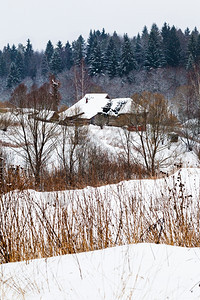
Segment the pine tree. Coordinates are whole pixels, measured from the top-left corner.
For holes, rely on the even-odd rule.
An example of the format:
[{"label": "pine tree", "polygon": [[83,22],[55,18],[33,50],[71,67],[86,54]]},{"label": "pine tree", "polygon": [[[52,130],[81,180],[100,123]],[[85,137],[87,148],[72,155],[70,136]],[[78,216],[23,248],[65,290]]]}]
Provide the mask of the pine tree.
[{"label": "pine tree", "polygon": [[97,74],[102,74],[104,69],[104,57],[101,49],[100,42],[97,41],[97,37],[94,42],[93,49],[93,53],[92,51],[89,63],[89,74],[92,76],[99,75]]},{"label": "pine tree", "polygon": [[7,69],[5,60],[2,54],[1,53],[0,60],[0,77],[5,77],[7,74]]},{"label": "pine tree", "polygon": [[199,34],[198,29],[197,31],[197,27],[195,27],[191,34],[194,36],[194,37],[196,41]]},{"label": "pine tree", "polygon": [[7,87],[10,88],[17,85],[20,81],[19,74],[18,70],[15,64],[16,63],[11,63],[10,70],[7,80]]},{"label": "pine tree", "polygon": [[17,53],[18,52],[14,44],[13,43],[12,49],[11,47],[10,54],[11,62],[15,62],[16,61]]},{"label": "pine tree", "polygon": [[134,53],[134,55],[136,63],[137,69],[138,69],[143,66],[144,60],[144,54],[142,45],[141,40],[141,38],[139,34],[138,33],[136,40],[135,48]]},{"label": "pine tree", "polygon": [[196,47],[196,59],[197,63],[200,63],[200,33],[197,38]]},{"label": "pine tree", "polygon": [[186,69],[188,70],[192,70],[194,66],[194,58],[192,54],[190,54],[187,62]]},{"label": "pine tree", "polygon": [[17,51],[17,53],[15,61],[16,67],[17,67],[20,80],[23,80],[25,76],[25,70],[24,63],[23,54],[22,56],[21,52]]},{"label": "pine tree", "polygon": [[49,66],[46,55],[43,55],[42,61],[41,64],[41,73],[45,78],[49,72]]},{"label": "pine tree", "polygon": [[122,50],[120,64],[120,70],[121,76],[125,75],[126,77],[136,66],[136,64],[133,53],[133,49],[129,38],[127,34],[125,34],[124,37],[122,46]]},{"label": "pine tree", "polygon": [[45,53],[45,54],[47,58],[47,62],[50,63],[51,60],[54,52],[54,48],[52,42],[49,40],[46,46]]},{"label": "pine tree", "polygon": [[73,55],[73,60],[76,65],[80,65],[82,60],[83,58],[84,60],[85,54],[85,42],[81,34],[78,39],[72,43]]},{"label": "pine tree", "polygon": [[62,52],[63,48],[62,42],[60,41],[58,41],[57,45],[57,49],[61,52]]},{"label": "pine tree", "polygon": [[196,61],[196,57],[197,47],[195,36],[192,34],[189,40],[188,47],[188,58],[191,54],[193,57],[194,61]]},{"label": "pine tree", "polygon": [[162,54],[161,41],[161,37],[158,28],[156,24],[153,24],[151,30],[148,43],[148,50],[147,48],[146,56],[145,65],[147,69],[156,68],[162,67],[163,66],[165,62],[163,52]]},{"label": "pine tree", "polygon": [[5,61],[6,65],[7,72],[9,72],[10,67],[11,63],[11,49],[9,44],[6,44],[8,45],[4,47],[3,50],[2,54]]},{"label": "pine tree", "polygon": [[189,37],[190,35],[190,29],[187,27],[184,33],[185,33],[185,36]]},{"label": "pine tree", "polygon": [[117,76],[119,67],[119,63],[117,54],[117,50],[114,43],[113,38],[111,37],[106,51],[105,58],[105,68],[110,78]]},{"label": "pine tree", "polygon": [[26,48],[24,54],[24,60],[25,72],[25,76],[27,76],[34,77],[35,73],[35,67],[33,63],[33,51],[32,44],[31,44],[29,39],[28,38]]},{"label": "pine tree", "polygon": [[62,60],[58,50],[56,48],[54,52],[54,53],[50,62],[50,69],[54,75],[56,75],[61,72],[62,72],[63,68]]},{"label": "pine tree", "polygon": [[161,32],[162,40],[163,52],[166,62],[167,64],[168,62],[168,49],[170,41],[170,30],[171,30],[169,25],[165,22],[162,28]]},{"label": "pine tree", "polygon": [[99,38],[100,44],[101,42],[101,47],[102,51],[106,49],[108,45],[110,37],[109,34],[106,33],[104,28],[103,28]]},{"label": "pine tree", "polygon": [[56,44],[56,49],[58,52],[60,56],[62,62],[62,66],[61,69],[63,70],[65,67],[65,57],[64,48],[61,41],[58,41],[57,46]]},{"label": "pine tree", "polygon": [[143,54],[144,56],[146,52],[148,47],[149,35],[148,30],[146,26],[144,26],[142,33],[141,40],[141,44],[143,52]]},{"label": "pine tree", "polygon": [[69,42],[67,42],[65,46],[64,53],[64,67],[66,67],[69,71],[73,65],[72,50],[71,46]]},{"label": "pine tree", "polygon": [[87,41],[86,54],[86,63],[89,64],[93,50],[95,38],[96,40],[97,36],[96,38],[96,33],[94,30],[92,33],[92,30],[90,30],[89,37]]},{"label": "pine tree", "polygon": [[174,26],[170,29],[169,33],[168,42],[165,49],[165,59],[168,65],[173,66],[171,67],[176,67],[180,65],[181,57],[181,48],[179,39],[177,36],[175,27]]},{"label": "pine tree", "polygon": [[116,31],[115,30],[112,36],[113,41],[117,50],[118,50],[118,54],[119,58],[121,54],[120,51],[120,50],[122,46],[122,41],[120,37],[118,35]]}]

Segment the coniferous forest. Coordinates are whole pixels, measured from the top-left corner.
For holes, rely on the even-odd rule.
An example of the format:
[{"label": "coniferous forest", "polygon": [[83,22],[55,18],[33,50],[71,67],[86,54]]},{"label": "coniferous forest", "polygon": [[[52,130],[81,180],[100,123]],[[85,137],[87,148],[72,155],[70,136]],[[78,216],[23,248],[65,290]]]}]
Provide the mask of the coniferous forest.
[{"label": "coniferous forest", "polygon": [[55,46],[49,39],[43,52],[34,51],[33,45],[28,38],[26,45],[21,44],[17,45],[7,45],[0,52],[0,89],[5,101],[8,98],[17,85],[23,82],[28,86],[35,84],[40,85],[47,81],[51,73],[60,79],[61,85],[62,102],[69,105],[75,101],[80,99],[85,92],[99,92],[103,91],[108,93],[112,96],[130,96],[135,91],[149,90],[163,93],[169,98],[173,96],[177,87],[186,84],[187,78],[187,72],[191,69],[193,65],[200,63],[200,34],[196,27],[191,31],[188,27],[184,32],[166,23],[159,29],[155,23],[149,30],[145,25],[142,32],[132,38],[126,34],[119,36],[116,31],[112,35],[103,30],[90,30],[89,37],[85,41],[81,34],[73,43],[68,42],[64,43],[59,40]]}]

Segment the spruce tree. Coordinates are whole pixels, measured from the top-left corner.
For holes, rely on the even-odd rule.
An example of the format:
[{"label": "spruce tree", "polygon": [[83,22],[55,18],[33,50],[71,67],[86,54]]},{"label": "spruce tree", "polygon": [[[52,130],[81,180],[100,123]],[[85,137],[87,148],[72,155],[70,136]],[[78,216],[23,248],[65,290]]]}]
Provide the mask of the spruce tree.
[{"label": "spruce tree", "polygon": [[194,66],[194,58],[192,54],[190,54],[186,65],[186,69],[188,70],[192,70]]},{"label": "spruce tree", "polygon": [[47,62],[50,63],[51,60],[54,52],[54,48],[52,42],[49,40],[46,46],[45,53],[45,54],[47,58]]},{"label": "spruce tree", "polygon": [[185,36],[188,37],[190,36],[190,29],[187,27],[184,33],[185,33]]},{"label": "spruce tree", "polygon": [[105,58],[105,68],[109,77],[112,78],[118,75],[119,63],[117,54],[117,50],[114,43],[113,38],[111,37],[106,51]]},{"label": "spruce tree", "polygon": [[57,46],[56,44],[56,49],[58,52],[62,61],[62,71],[65,67],[65,59],[64,48],[61,41],[58,41]]},{"label": "spruce tree", "polygon": [[28,38],[27,43],[24,54],[24,58],[25,74],[27,76],[34,77],[35,73],[35,67],[33,61],[33,50],[32,45],[30,41],[30,38],[29,40]]},{"label": "spruce tree", "polygon": [[147,69],[156,68],[162,67],[163,66],[165,62],[164,57],[162,50],[161,43],[161,37],[158,28],[156,24],[153,24],[151,30],[148,43],[148,48],[146,54],[146,56],[145,65]]},{"label": "spruce tree", "polygon": [[43,55],[42,61],[41,64],[41,75],[45,77],[48,75],[49,71],[49,66],[46,55]]},{"label": "spruce tree", "polygon": [[134,58],[133,49],[129,38],[127,34],[125,34],[123,40],[121,56],[120,65],[120,72],[121,76],[126,76],[136,67],[136,63]]},{"label": "spruce tree", "polygon": [[136,40],[135,48],[134,52],[135,62],[136,60],[136,65],[137,69],[138,69],[143,66],[144,60],[144,54],[142,45],[141,40],[141,38],[139,34],[138,33]]},{"label": "spruce tree", "polygon": [[17,52],[15,63],[18,70],[20,80],[23,80],[25,76],[25,72],[24,61],[23,55],[18,51]]},{"label": "spruce tree", "polygon": [[10,54],[11,62],[15,62],[16,61],[17,51],[17,50],[14,44],[13,43],[12,49],[11,47]]},{"label": "spruce tree", "polygon": [[104,28],[103,28],[99,38],[100,44],[101,42],[101,47],[102,51],[105,51],[106,47],[107,48],[109,41],[110,37],[109,34],[106,33]]},{"label": "spruce tree", "polygon": [[196,59],[197,63],[200,63],[200,33],[197,38],[196,47]]},{"label": "spruce tree", "polygon": [[4,47],[3,50],[2,54],[5,62],[6,64],[7,73],[8,71],[9,73],[11,62],[11,49],[9,44],[6,44],[8,45]]},{"label": "spruce tree", "polygon": [[171,30],[169,25],[165,22],[162,28],[161,32],[162,40],[163,52],[166,62],[167,64],[168,62],[168,49],[170,41],[170,30]]},{"label": "spruce tree", "polygon": [[54,75],[56,75],[61,72],[62,72],[63,68],[62,60],[59,52],[56,48],[53,54],[52,58],[50,62],[50,69]]},{"label": "spruce tree", "polygon": [[94,30],[92,33],[92,30],[90,30],[89,37],[87,41],[86,54],[86,63],[89,64],[93,50],[94,45],[94,41],[95,41],[97,37],[96,38],[96,33]]},{"label": "spruce tree", "polygon": [[58,41],[57,45],[57,49],[61,52],[62,52],[63,48],[62,42],[60,41]]},{"label": "spruce tree", "polygon": [[199,34],[199,33],[196,26],[195,27],[191,34],[194,36],[195,40],[197,40],[197,38]]},{"label": "spruce tree", "polygon": [[148,47],[149,35],[148,30],[146,26],[144,26],[141,37],[141,43],[143,54],[144,56],[146,52]]},{"label": "spruce tree", "polygon": [[7,69],[5,60],[2,54],[0,57],[0,77],[5,77],[7,74]]},{"label": "spruce tree", "polygon": [[19,84],[20,81],[19,74],[18,70],[14,62],[12,62],[10,67],[10,71],[7,79],[7,87],[10,88],[16,86],[18,84]]},{"label": "spruce tree", "polygon": [[173,66],[171,67],[176,67],[180,65],[181,57],[181,48],[179,39],[177,36],[175,27],[173,26],[170,30],[169,34],[168,43],[165,50],[165,59],[168,65]]},{"label": "spruce tree", "polygon": [[71,46],[69,42],[67,42],[64,49],[64,67],[66,67],[69,71],[73,65],[72,50]]},{"label": "spruce tree", "polygon": [[115,30],[112,36],[113,41],[117,50],[118,50],[118,55],[120,58],[121,52],[120,54],[120,50],[122,46],[122,40],[118,35],[116,31]]},{"label": "spruce tree", "polygon": [[81,34],[78,39],[72,43],[73,55],[73,60],[76,65],[80,65],[80,64],[82,60],[85,56],[85,42]]},{"label": "spruce tree", "polygon": [[104,56],[101,49],[100,42],[97,41],[97,37],[94,42],[93,49],[93,51],[92,51],[89,63],[89,74],[92,76],[98,75],[103,73],[104,69]]},{"label": "spruce tree", "polygon": [[194,60],[195,62],[196,60],[197,47],[196,40],[194,34],[192,34],[189,40],[188,47],[188,59],[191,54]]}]

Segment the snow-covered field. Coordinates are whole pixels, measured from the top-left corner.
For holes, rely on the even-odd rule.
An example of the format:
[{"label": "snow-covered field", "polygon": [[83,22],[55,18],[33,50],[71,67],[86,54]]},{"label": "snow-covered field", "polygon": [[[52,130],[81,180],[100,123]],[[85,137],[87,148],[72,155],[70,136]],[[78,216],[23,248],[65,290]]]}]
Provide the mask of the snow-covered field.
[{"label": "snow-covered field", "polygon": [[1,299],[33,299],[52,300],[57,299],[82,300],[107,299],[105,300],[130,299],[200,299],[200,248],[185,248],[162,245],[148,244],[137,244],[135,245],[128,245],[90,252],[62,256],[25,262],[7,264],[0,267],[0,285]]},{"label": "snow-covered field", "polygon": [[[93,239],[93,249],[103,248],[104,244],[99,238],[106,239],[107,249],[93,251],[4,264],[0,265],[0,300],[13,299],[34,299],[51,300],[55,299],[84,300],[93,300],[104,299],[108,300],[127,299],[200,299],[200,248],[182,248],[163,244],[187,245],[188,241],[184,240],[186,235],[191,245],[195,244],[192,239],[198,237],[199,230],[200,194],[200,169],[197,157],[192,151],[188,152],[182,140],[176,143],[172,143],[170,147],[165,149],[165,155],[176,158],[174,162],[181,163],[183,168],[178,171],[173,164],[162,169],[167,172],[169,176],[157,179],[132,180],[94,188],[90,186],[83,189],[53,192],[37,192],[33,190],[21,191],[13,191],[2,196],[0,207],[0,239],[2,239],[1,230],[9,231],[11,245],[14,241],[20,244],[27,240],[38,249],[37,241],[52,239],[51,244],[43,244],[46,253],[50,247],[53,253],[60,253],[54,248],[54,238],[65,242],[66,236],[62,226],[71,226],[72,234],[80,242],[83,234],[85,243]],[[126,154],[124,131],[119,128],[106,126],[102,129],[96,126],[90,125],[88,131],[89,141],[116,158]],[[0,142],[7,143],[5,149],[8,164],[25,166],[20,154],[21,148],[12,148],[10,137],[13,131],[9,128],[7,132],[0,131]],[[58,131],[56,137],[58,145],[51,154],[48,167],[58,166],[59,141],[60,137]],[[131,152],[132,159],[141,159],[138,154]],[[137,143],[138,136],[133,131],[132,138]],[[41,257],[41,253],[33,255],[30,249],[31,257]],[[12,239],[14,235],[12,230],[16,229],[18,236]],[[52,236],[48,236],[50,227],[53,231]],[[160,245],[149,243],[156,240]],[[84,101],[84,105],[88,107],[88,102]],[[136,241],[144,241],[143,245]],[[92,234],[87,232],[90,227]],[[39,227],[41,232],[36,233]],[[0,248],[2,252],[6,249]]]},{"label": "snow-covered field", "polygon": [[[44,300],[63,299],[77,300],[90,299],[171,299],[200,299],[200,248],[186,248],[148,243],[142,244],[132,244],[88,252],[66,255],[43,259],[14,263],[2,264],[0,268],[0,299],[40,299]],[[117,191],[126,191],[126,196],[133,194],[141,198],[141,191],[143,204],[147,209],[151,209],[152,215],[156,212],[162,214],[162,209],[169,200],[169,196],[175,184],[177,195],[180,195],[181,188],[179,184],[183,185],[185,199],[192,199],[192,207],[185,208],[186,212],[193,212],[199,209],[200,168],[187,168],[166,178],[154,180],[139,180],[125,181],[115,185],[102,186],[98,188],[88,187],[82,190],[59,192],[56,196],[55,192],[43,193],[32,191],[27,191],[38,203],[42,201],[51,208],[55,197],[60,200],[62,204],[68,206],[67,199],[75,202],[83,199],[90,199],[96,195],[102,194],[102,200],[108,202],[115,215],[119,207],[119,200],[117,196]],[[21,198],[25,199],[26,192]],[[124,197],[122,203],[127,202]],[[13,195],[13,199],[17,191]]]},{"label": "snow-covered field", "polygon": [[[127,150],[125,149],[126,139],[123,129],[115,127],[105,126],[102,130],[99,126],[90,125],[88,129],[88,139],[92,145],[98,146],[101,150],[110,155],[114,158],[117,158],[124,155]],[[184,143],[180,139],[178,143],[172,143],[170,148],[160,152],[158,154],[156,157],[158,159],[164,155],[171,158],[166,161],[166,165],[162,169],[167,172],[168,169],[173,170],[173,166],[172,162],[180,163],[181,161],[183,167],[197,167],[199,164],[197,157],[193,151],[187,151]],[[26,166],[26,165],[22,158],[22,149],[13,147],[12,146],[14,138],[12,136],[12,127],[6,133],[0,130],[0,142],[11,144],[11,146],[2,147],[7,155],[7,160],[8,164]],[[57,145],[55,149],[51,154],[49,162],[49,168],[53,167],[59,167],[58,153],[61,152],[60,146],[62,143],[62,136],[58,130],[56,138],[57,140]],[[131,151],[131,159],[142,160],[142,158],[137,152]],[[131,134],[133,142],[137,143],[139,138],[137,134],[133,132]],[[66,152],[68,147],[66,146]]]}]

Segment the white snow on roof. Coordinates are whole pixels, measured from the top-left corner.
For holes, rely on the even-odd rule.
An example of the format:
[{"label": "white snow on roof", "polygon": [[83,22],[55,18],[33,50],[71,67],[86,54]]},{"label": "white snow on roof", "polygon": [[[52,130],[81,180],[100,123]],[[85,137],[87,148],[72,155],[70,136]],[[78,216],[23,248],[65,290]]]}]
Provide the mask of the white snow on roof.
[{"label": "white snow on roof", "polygon": [[[140,112],[144,112],[144,108],[139,105],[138,105],[130,98],[120,98],[110,99],[108,98],[108,94],[86,94],[82,99],[65,111],[60,114],[60,119],[64,121],[65,117],[69,117],[77,115],[81,118],[85,118],[89,119],[96,115],[96,114],[100,112],[104,112],[110,115],[114,115],[116,116],[120,114],[135,112],[140,113]],[[103,108],[108,105],[108,107],[109,107],[107,111],[103,111]]]},{"label": "white snow on roof", "polygon": [[89,119],[96,115],[98,112],[102,112],[102,108],[107,104],[108,100],[108,94],[103,94],[98,93],[100,94],[86,94],[82,99],[72,106],[67,110],[60,114],[60,118],[63,119],[66,117],[68,117],[83,113],[83,114],[79,116],[82,118],[87,118]]},{"label": "white snow on roof", "polygon": [[112,104],[111,109],[114,111],[118,109],[119,108],[118,114],[125,113],[130,113],[132,111],[132,107],[133,101],[131,98],[116,98],[111,100]]},{"label": "white snow on roof", "polygon": [[111,115],[117,115],[121,114],[132,113],[136,112],[137,113],[144,112],[144,108],[138,104],[137,104],[130,98],[116,98],[110,100],[110,109],[107,113]]}]

